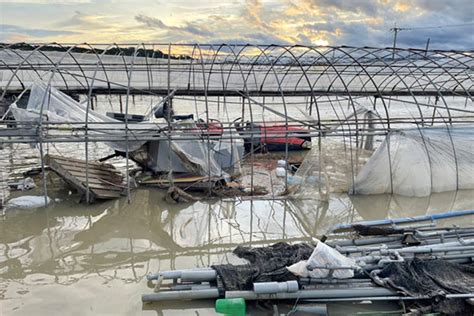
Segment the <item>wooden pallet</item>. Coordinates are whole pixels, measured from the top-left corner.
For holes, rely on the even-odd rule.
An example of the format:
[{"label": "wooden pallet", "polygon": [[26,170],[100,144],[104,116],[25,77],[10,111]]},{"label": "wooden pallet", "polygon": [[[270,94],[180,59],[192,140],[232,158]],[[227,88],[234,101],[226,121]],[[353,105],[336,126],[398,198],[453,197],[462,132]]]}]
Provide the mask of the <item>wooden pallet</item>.
[{"label": "wooden pallet", "polygon": [[[49,155],[45,155],[45,160],[51,169],[70,185],[83,195],[84,201],[86,198],[86,192],[89,191],[89,203],[98,200],[114,199],[121,197],[126,188],[123,175],[110,164],[101,163],[90,161],[87,166],[85,161],[73,158]],[[86,179],[86,167],[88,170],[88,176]]]}]

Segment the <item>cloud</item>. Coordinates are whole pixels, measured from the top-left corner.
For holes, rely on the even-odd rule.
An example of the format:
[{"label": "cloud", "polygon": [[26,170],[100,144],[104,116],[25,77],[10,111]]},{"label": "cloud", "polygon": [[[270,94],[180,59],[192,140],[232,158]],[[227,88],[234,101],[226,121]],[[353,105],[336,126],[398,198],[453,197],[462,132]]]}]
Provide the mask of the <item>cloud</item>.
[{"label": "cloud", "polygon": [[158,30],[165,31],[169,31],[181,33],[185,33],[193,35],[204,36],[212,36],[213,34],[212,32],[203,26],[191,22],[187,22],[182,26],[171,26],[166,24],[161,20],[157,18],[151,17],[144,15],[140,14],[135,16],[135,20],[145,26]]},{"label": "cloud", "polygon": [[46,29],[31,29],[13,25],[4,24],[0,24],[0,39],[3,41],[7,41],[10,37],[19,38],[43,38],[53,36],[70,35],[79,34],[78,32],[66,31],[62,31]]},{"label": "cloud", "polygon": [[242,14],[243,18],[247,20],[250,24],[258,28],[268,30],[269,28],[268,24],[267,24],[262,20],[263,12],[262,13],[263,6],[260,0],[246,0],[242,9]]},{"label": "cloud", "polygon": [[21,4],[19,3],[28,4],[45,4],[43,5],[50,4],[72,5],[77,4],[84,4],[93,2],[93,0],[0,0],[0,4],[2,3],[6,3]]},{"label": "cloud", "polygon": [[116,15],[94,14],[85,13],[76,9],[71,16],[67,18],[58,21],[54,23],[54,27],[60,28],[68,30],[78,30],[76,29],[92,31],[101,32],[112,29],[119,29],[121,26],[120,17]]},{"label": "cloud", "polygon": [[[120,41],[193,43],[197,42],[216,43],[230,42],[237,43],[371,46],[387,47],[392,45],[393,35],[390,30],[395,24],[399,27],[411,29],[402,31],[398,35],[398,46],[420,48],[425,46],[427,38],[431,38],[431,47],[438,49],[472,49],[474,45],[474,24],[462,27],[428,29],[427,26],[473,23],[474,7],[470,0],[319,0],[236,0],[228,1],[212,0],[202,1],[197,4],[192,0],[161,1],[153,0],[142,0],[144,5],[138,6],[133,2],[122,0],[107,0],[107,4],[98,0],[51,0],[55,3],[68,4],[68,6],[52,6],[48,4],[42,4],[35,7],[48,8],[61,7],[60,18],[49,19],[49,13],[44,13],[44,24],[29,24],[38,26],[40,30],[58,30],[59,33],[43,33],[49,40],[87,42],[99,41],[104,42]],[[7,17],[14,16],[13,10],[21,10],[20,6],[10,5]],[[11,25],[17,24],[14,19],[8,19],[3,23]],[[39,36],[26,32],[24,37],[36,38]],[[51,1],[29,0],[35,3],[46,3]]]},{"label": "cloud", "polygon": [[397,46],[404,47],[424,48],[427,38],[431,39],[431,48],[468,49],[472,49],[474,45],[474,25],[452,28],[442,28],[430,29],[425,27],[429,26],[471,23],[474,9],[471,0],[444,1],[440,0],[378,0],[368,1],[356,0],[352,1],[334,0],[287,0],[285,12],[286,16],[299,26],[297,32],[297,39],[306,43],[319,37],[326,40],[332,45],[370,46],[383,47],[392,46],[393,34],[389,31],[396,22],[398,27],[408,28],[398,34]]}]

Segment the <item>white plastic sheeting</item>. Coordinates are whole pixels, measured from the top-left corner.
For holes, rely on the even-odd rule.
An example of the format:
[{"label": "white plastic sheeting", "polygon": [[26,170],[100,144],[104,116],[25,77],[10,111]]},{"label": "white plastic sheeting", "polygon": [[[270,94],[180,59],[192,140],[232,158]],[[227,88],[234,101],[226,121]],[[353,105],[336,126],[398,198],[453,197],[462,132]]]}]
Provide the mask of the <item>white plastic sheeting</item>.
[{"label": "white plastic sheeting", "polygon": [[52,200],[50,199],[52,198],[46,197],[46,202],[44,196],[19,196],[21,197],[14,198],[8,201],[7,204],[7,208],[19,208],[23,209],[32,208],[37,208],[45,206],[45,201],[48,205]]},{"label": "white plastic sheeting", "polygon": [[[74,100],[69,96],[63,93],[57,89],[42,82],[37,82],[32,85],[26,109],[18,108],[15,102],[10,108],[16,120],[23,122],[39,122],[41,114],[44,121],[56,123],[82,123],[86,122],[86,118],[87,106]],[[87,119],[91,134],[101,134],[105,135],[122,134],[125,129],[125,123],[94,111],[90,110],[88,114]],[[125,142],[106,142],[109,146],[116,150],[122,151],[126,151],[127,146],[129,151],[134,151],[141,147],[145,142],[130,140],[127,145]],[[147,129],[148,127],[138,124],[129,124],[128,129],[136,133],[141,129]],[[78,125],[74,126],[78,128],[82,126]],[[132,139],[134,135],[129,135]]]},{"label": "white plastic sheeting", "polygon": [[[228,173],[222,169],[228,170],[232,173],[238,173],[240,169],[240,162],[243,152],[243,144],[241,140],[198,141],[180,140],[175,138],[190,136],[186,128],[197,132],[201,131],[192,120],[173,123],[174,135],[175,140],[170,141],[166,140],[154,142],[156,161],[152,169],[156,171],[168,171],[185,172],[203,175],[203,176],[228,177]],[[15,102],[10,108],[17,121],[26,122],[40,122],[41,114],[44,121],[66,124],[74,123],[86,123],[87,106],[76,101],[57,89],[42,82],[37,82],[32,85],[26,109],[18,108]],[[109,117],[100,113],[90,110],[87,116],[89,134],[93,134],[105,136],[123,135],[126,125],[121,121]],[[133,140],[133,136],[150,129],[150,122],[128,124],[130,139],[128,144],[124,141],[104,142],[115,150],[122,152],[128,151],[132,152],[138,149],[147,142]],[[85,127],[82,124],[73,125],[78,128]],[[160,130],[160,125],[156,123],[156,128]],[[158,152],[158,144],[162,150]],[[223,135],[229,137],[228,132]],[[167,159],[171,159],[171,163]]]},{"label": "white plastic sheeting", "polygon": [[[300,261],[286,268],[290,271],[290,272],[299,277],[321,278],[327,278],[331,273],[332,277],[339,279],[350,278],[354,277],[354,270],[348,267],[356,267],[356,262],[353,258],[346,257],[333,248],[319,241],[318,242],[309,259]],[[308,267],[314,267],[309,271]]]},{"label": "white plastic sheeting", "polygon": [[353,193],[362,195],[391,193],[406,196],[427,196],[434,192],[441,192],[474,188],[474,126],[469,125],[460,127],[430,128],[411,129],[391,132],[385,139],[357,176],[353,188]]}]

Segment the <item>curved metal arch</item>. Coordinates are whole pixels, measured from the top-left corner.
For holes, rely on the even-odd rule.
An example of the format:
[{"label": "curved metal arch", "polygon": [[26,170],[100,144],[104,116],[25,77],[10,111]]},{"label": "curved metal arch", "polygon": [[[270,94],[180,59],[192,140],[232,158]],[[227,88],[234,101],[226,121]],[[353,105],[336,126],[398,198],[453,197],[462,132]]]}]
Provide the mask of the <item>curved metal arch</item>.
[{"label": "curved metal arch", "polygon": [[[262,91],[263,87],[268,76],[273,69],[275,64],[284,56],[285,52],[285,51],[279,55],[278,56],[274,61],[270,63],[270,67],[266,73],[261,83],[261,86],[260,91]],[[310,84],[311,92],[313,95],[314,93],[314,87],[316,83],[317,82],[315,82],[312,87]],[[339,116],[336,111],[331,102],[331,106],[336,116],[339,117]],[[282,48],[288,46],[269,45],[269,47],[277,47]],[[314,49],[314,47],[310,47],[310,50],[307,52],[315,50]],[[325,58],[324,55],[320,54],[319,52],[315,51],[321,55],[321,57]],[[289,46],[290,48],[293,47],[298,47],[296,46]],[[346,119],[347,119],[347,116],[343,113]],[[322,73],[318,78],[322,77]],[[281,85],[279,85],[280,90],[281,89]],[[260,58],[261,54],[257,57]],[[354,110],[355,112],[355,108],[354,106]],[[337,78],[333,79],[336,80],[336,79]],[[267,59],[270,61],[268,58]],[[353,106],[353,101],[352,104]]]},{"label": "curved metal arch", "polygon": [[[232,54],[234,57],[235,62],[233,62],[230,68],[229,68],[227,77],[225,81],[225,85],[224,90],[227,91],[232,72],[233,69],[236,64],[238,65],[241,76],[242,74],[243,84],[243,88],[247,91],[248,91],[247,82],[249,74],[252,70],[254,66],[253,62],[252,65],[249,69],[247,74],[247,78],[243,76],[245,73],[240,64],[240,60],[246,56],[242,54],[246,49],[247,49],[251,47],[253,48],[255,46],[248,44],[240,46],[236,45],[227,45],[227,47],[231,50]],[[237,47],[241,47],[241,48],[236,55],[234,48],[236,48]],[[254,75],[255,85],[256,87],[257,85],[257,80],[255,76]],[[258,55],[259,56],[262,54]]]},{"label": "curved metal arch", "polygon": [[[288,52],[293,58],[293,59],[298,65],[302,72],[302,73],[301,77],[305,78],[308,85],[311,89],[310,91],[311,95],[311,100],[314,101],[314,105],[315,103],[316,105],[317,101],[314,94],[314,90],[311,86],[311,82],[305,70],[302,65],[299,61],[303,56],[311,50],[308,50],[297,57],[295,56],[291,50],[291,49],[296,47],[300,47],[302,46],[294,45],[294,46],[290,46],[289,48],[285,46],[282,47],[284,51]],[[321,118],[319,108],[318,106],[315,106],[316,112],[317,113],[318,127],[321,131]],[[287,72],[285,72],[282,78],[282,82],[285,78],[289,72],[290,68],[289,68]],[[295,85],[295,92],[297,88],[297,85]],[[283,56],[284,52],[283,53],[279,56]]]},{"label": "curved metal arch", "polygon": [[[364,50],[366,54],[363,57],[372,55],[376,59],[371,63],[373,64],[377,61],[381,62],[385,67],[375,74],[377,74],[384,69],[388,68],[393,72],[386,78],[391,78],[395,74],[396,77],[399,77],[398,73],[392,67],[392,66],[379,56],[376,52],[383,51],[387,51],[383,49],[375,49],[375,52],[371,49],[372,50]],[[387,117],[387,128],[390,129],[388,109],[384,101],[384,99],[380,92],[379,87],[382,87],[383,79],[381,83],[376,87],[375,87],[379,95],[382,100]],[[409,91],[411,96],[413,97],[414,101],[417,105],[421,120],[424,121],[423,114],[416,98],[413,93],[407,85],[407,91]],[[365,85],[370,81],[368,80],[362,85],[361,89],[365,89]],[[373,77],[367,76],[370,78],[373,85],[374,85]],[[381,90],[385,92],[385,89]]]},{"label": "curved metal arch", "polygon": [[[428,158],[430,170],[430,183],[431,188],[433,187],[432,170],[432,161],[431,156],[429,152],[425,138],[419,126],[417,126],[420,136],[424,145],[425,150]],[[442,116],[444,122],[445,122],[448,133],[453,150],[454,154],[454,158],[456,173],[456,186],[458,189],[459,185],[458,166],[455,148],[454,144],[448,123],[444,119]],[[417,101],[411,89],[412,85],[409,87],[402,78],[399,82],[403,82],[412,96],[415,100],[415,103],[421,112],[420,106]],[[392,166],[390,161],[390,166],[391,180],[392,181],[391,186],[392,194],[393,192],[392,167]],[[390,148],[388,144],[389,162],[390,160]],[[438,95],[439,93],[439,89],[437,89]],[[449,111],[448,114],[451,118]],[[417,68],[419,70],[423,68]],[[422,71],[422,72],[424,76],[424,72]],[[393,72],[396,73],[398,72]]]},{"label": "curved metal arch", "polygon": [[[470,90],[465,88],[458,79],[458,75],[466,71],[467,70],[471,68],[466,64],[457,59],[454,59],[451,55],[444,52],[439,53],[446,58],[452,59],[451,60],[456,62],[466,67],[458,72],[453,74],[445,69],[444,65],[448,64],[448,61],[442,64],[440,64],[441,69],[443,69],[445,74],[446,72],[458,85],[458,86],[462,87],[463,91],[470,97],[468,98],[472,98],[470,91]],[[441,72],[435,79],[441,76]],[[441,85],[442,88],[445,85]],[[445,83],[447,82],[449,81],[445,81]]]},{"label": "curved metal arch", "polygon": [[[452,125],[452,118],[448,107],[446,102],[439,89],[437,90],[438,94],[442,97],[444,103],[445,103],[447,111],[449,118],[449,122],[449,126],[443,116],[442,117],[443,121],[445,122],[447,131],[450,139],[450,141],[453,151],[454,162],[456,171],[456,188],[459,189],[459,174],[458,170],[459,170],[458,160],[456,152],[456,148],[452,136],[450,128],[450,125]],[[439,65],[438,63],[435,64]]]},{"label": "curved metal arch", "polygon": [[[357,132],[359,129],[359,122],[357,113],[351,93],[345,81],[342,77],[340,72],[336,68],[333,63],[328,60],[327,57],[316,50],[313,50],[317,53],[320,53],[323,57],[330,65],[333,69],[343,85],[348,97],[348,100],[354,111],[355,128]],[[350,153],[351,157],[351,161],[352,187],[354,187],[355,183],[355,176],[352,153],[353,155],[353,151],[351,148]],[[355,60],[352,56],[348,54],[343,50],[339,48],[334,48],[344,54],[350,58],[357,63],[359,67],[361,66],[359,62]],[[387,117],[387,123],[388,129],[390,129],[389,118],[388,110],[385,104],[384,105]],[[348,125],[349,131],[351,134],[351,127],[352,126]],[[357,143],[358,138],[358,134],[356,131],[356,141]],[[349,145],[352,146],[352,142],[350,140]],[[378,93],[380,94],[380,91],[376,88]],[[330,87],[334,82],[336,81],[332,81]],[[374,85],[375,87],[375,82]]]},{"label": "curved metal arch", "polygon": [[[5,62],[6,61],[0,60],[0,62],[13,73],[12,77],[17,77],[17,79],[20,84],[22,88],[22,90],[25,90],[26,87],[25,86],[20,78],[17,73],[14,73],[14,71],[10,66],[10,65]],[[0,95],[0,100],[3,100],[3,93],[1,97]],[[7,90],[5,88],[4,94]]]},{"label": "curved metal arch", "polygon": [[[285,97],[283,91],[281,87],[281,83],[280,81],[277,73],[273,65],[276,63],[272,63],[271,68],[273,71],[276,80],[278,84],[278,88],[281,95],[284,112],[285,118],[285,127],[286,131],[285,136],[286,140],[288,140],[288,111],[287,106],[285,101]],[[286,141],[285,144],[285,160],[288,161],[288,141]],[[285,168],[285,190],[289,189],[288,188],[287,170]],[[258,49],[262,52],[264,57],[269,61],[270,61],[267,54],[266,55],[265,50],[262,50],[259,46]],[[269,45],[272,46],[274,45]]]},{"label": "curved metal arch", "polygon": [[[58,68],[56,64],[59,62],[54,62],[40,49],[36,51],[49,61],[52,67],[54,67],[55,70],[54,71],[56,72]],[[60,72],[57,73],[61,76],[66,88],[67,90],[69,86],[66,79],[62,73]],[[53,42],[48,44],[49,45],[56,45],[60,46],[60,44],[56,42]],[[64,57],[65,56],[61,57],[59,63],[61,62]],[[44,45],[40,47],[44,47],[46,45]]]},{"label": "curved metal arch", "polygon": [[[316,66],[315,64],[319,59],[319,58],[315,60],[314,60],[312,64],[307,65],[306,69],[304,71],[306,74],[311,68]],[[307,48],[307,51],[298,56],[298,58],[302,58],[308,53],[312,51],[311,48],[310,48],[306,46],[300,46]],[[294,91],[297,91],[299,84],[304,77],[302,74],[299,79],[296,82]],[[328,47],[330,48],[323,53],[326,54],[327,54],[328,50],[331,51],[333,51],[332,47]],[[318,78],[317,80],[319,80]]]},{"label": "curved metal arch", "polygon": [[[452,119],[451,113],[446,101],[444,97],[441,93],[440,90],[430,77],[427,85],[432,85],[436,90],[437,94],[442,100],[444,104],[449,117],[450,122]],[[435,64],[438,68],[436,69],[441,69],[457,82],[459,83],[459,81],[450,72],[446,71],[442,65],[435,61],[431,56],[427,57],[423,55],[423,57],[428,59],[431,63]],[[419,52],[415,50],[410,51],[415,54],[420,55],[420,52]],[[398,83],[394,86],[395,88],[398,84]],[[441,74],[436,77],[437,79]],[[423,74],[425,73],[422,70]],[[419,68],[417,69],[421,69],[423,68]]]},{"label": "curved metal arch", "polygon": [[[74,56],[71,52],[72,50],[82,44],[75,44],[65,51],[65,54],[68,54],[74,61],[78,67],[82,74],[82,77],[85,79],[87,87],[88,88],[89,87],[86,74],[85,73],[83,70],[81,65]],[[86,88],[86,86],[83,85],[81,81],[76,78],[76,76],[72,76],[77,82],[83,86],[83,88]],[[58,46],[62,48],[67,48],[58,43],[57,44]],[[59,64],[57,65],[60,65],[63,59],[62,59],[58,62]],[[66,90],[68,86],[66,84]]]},{"label": "curved metal arch", "polygon": [[[4,50],[8,49],[18,56],[19,57],[20,57],[21,62],[18,64],[13,73],[13,76],[15,76],[21,67],[25,62],[30,66],[40,79],[42,77],[33,65],[29,62],[29,57],[42,47],[52,44],[53,43],[48,43],[37,47],[32,51],[25,57],[22,56],[17,52],[13,49],[9,49],[9,46],[10,47],[17,44],[18,43],[13,43],[15,44],[8,45]],[[0,95],[0,99],[3,99],[13,79],[13,77],[11,77],[4,88],[4,90],[1,96]],[[22,82],[22,86],[24,86],[23,84]]]},{"label": "curved metal arch", "polygon": [[[428,60],[424,65],[416,65],[414,62],[408,62],[408,64],[412,64],[414,67],[413,71],[403,77],[399,76],[397,77],[401,80],[395,84],[395,88],[397,86],[400,81],[402,81],[417,70],[422,72],[421,76],[424,77],[428,77],[430,81],[434,81],[437,78],[441,76],[445,73],[449,72],[443,68],[445,67],[443,67],[447,62],[441,64],[440,63],[438,68],[430,68],[432,69],[426,72],[422,70],[426,67],[423,66],[426,65],[430,65],[432,61],[424,56],[422,57]],[[441,69],[445,72],[439,74],[434,78],[430,78],[430,77],[426,75],[429,74],[434,71]],[[424,87],[423,90],[424,92],[429,84],[422,85],[420,82],[419,87]],[[417,82],[419,82],[418,78],[414,77]],[[413,83],[411,86],[410,84],[410,90],[414,85]],[[395,80],[395,78],[391,78],[394,79],[388,82]],[[440,89],[436,89],[437,91]],[[394,86],[392,89],[393,90]]]},{"label": "curved metal arch", "polygon": [[[335,78],[331,80],[331,78],[328,72],[330,65],[328,64],[324,69],[316,78],[313,83],[309,85],[310,90],[311,88],[311,93],[314,94],[314,88],[321,78],[325,75],[327,76],[328,80],[328,82],[331,82],[330,87],[337,78],[337,76],[335,76]],[[313,67],[316,67],[316,63],[321,59],[322,60],[326,60],[328,59],[324,57],[328,51],[325,51],[323,55],[322,53],[317,59],[313,61],[313,63],[307,66],[306,70],[304,70],[305,73],[310,69]],[[329,103],[335,115],[338,120],[341,120],[339,116],[338,111],[335,109],[332,101],[329,102]],[[314,50],[310,47],[308,47],[308,51],[305,52],[298,57],[301,58],[305,55]],[[295,92],[300,82],[303,78],[303,74],[298,80],[295,86]],[[345,119],[349,119],[343,110],[342,113],[343,114]],[[329,47],[329,51],[333,51],[333,47]],[[314,99],[316,105],[317,99]],[[319,107],[317,110],[319,111]],[[344,127],[341,128],[344,129]],[[329,92],[329,87],[328,90]],[[329,96],[328,99],[330,98]]]}]

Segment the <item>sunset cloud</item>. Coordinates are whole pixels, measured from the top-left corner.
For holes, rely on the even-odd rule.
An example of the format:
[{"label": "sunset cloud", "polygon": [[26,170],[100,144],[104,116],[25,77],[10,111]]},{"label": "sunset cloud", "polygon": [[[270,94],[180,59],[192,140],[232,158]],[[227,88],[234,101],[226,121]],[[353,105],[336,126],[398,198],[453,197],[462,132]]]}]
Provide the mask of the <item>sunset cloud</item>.
[{"label": "sunset cloud", "polygon": [[[143,0],[138,7],[134,1],[120,0],[56,0],[48,1],[36,0],[0,1],[1,16],[4,26],[0,30],[2,41],[12,41],[20,38],[27,41],[120,42],[180,42],[285,44],[374,46],[390,46],[394,35],[389,31],[395,24],[399,27],[416,29],[399,32],[398,43],[401,47],[423,47],[429,37],[433,48],[470,49],[474,46],[473,6],[470,0],[455,0],[451,1],[437,0],[350,0],[232,0],[226,1],[210,0],[197,3],[190,0],[165,1]],[[428,26],[450,25],[463,23],[463,26],[446,28],[422,28]]]}]

